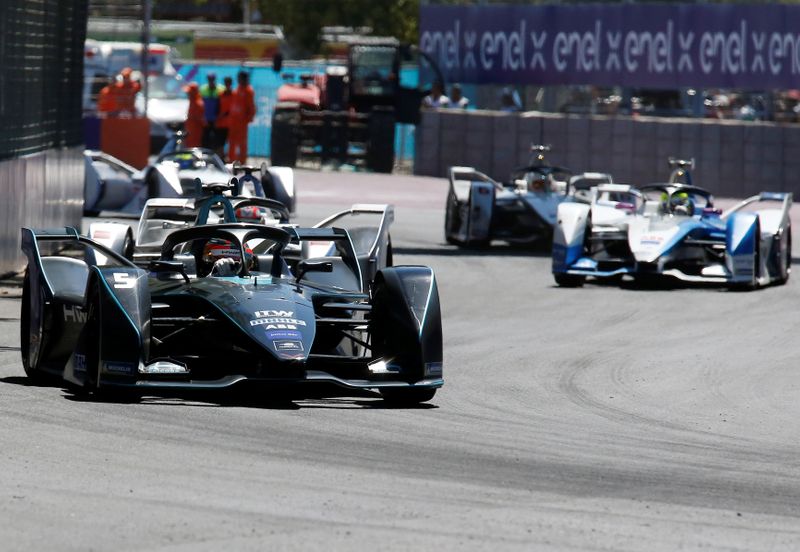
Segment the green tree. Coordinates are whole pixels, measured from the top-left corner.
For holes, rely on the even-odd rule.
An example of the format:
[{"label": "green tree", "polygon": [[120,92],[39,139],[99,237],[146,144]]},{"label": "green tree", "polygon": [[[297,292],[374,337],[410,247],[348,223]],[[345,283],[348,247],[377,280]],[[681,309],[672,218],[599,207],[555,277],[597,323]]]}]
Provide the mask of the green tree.
[{"label": "green tree", "polygon": [[299,54],[315,53],[319,51],[320,42],[319,37],[321,28],[325,26],[367,26],[372,27],[374,34],[381,36],[393,36],[404,42],[413,43],[417,41],[419,10],[419,0],[290,0],[258,0],[258,5],[264,22],[282,26],[288,42]]}]

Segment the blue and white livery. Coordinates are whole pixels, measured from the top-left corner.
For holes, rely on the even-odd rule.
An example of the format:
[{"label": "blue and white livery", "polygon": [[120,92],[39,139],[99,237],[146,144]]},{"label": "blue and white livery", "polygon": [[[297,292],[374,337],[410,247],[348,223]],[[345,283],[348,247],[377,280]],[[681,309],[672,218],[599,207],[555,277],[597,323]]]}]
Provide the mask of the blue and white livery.
[{"label": "blue and white livery", "polygon": [[[764,192],[746,199],[723,213],[714,207],[712,194],[702,188],[677,182],[636,188],[617,185],[597,186],[590,205],[566,204],[559,206],[553,246],[552,269],[556,282],[562,286],[581,286],[587,278],[619,278],[627,275],[635,278],[670,277],[687,282],[708,282],[749,289],[774,283],[782,284],[787,281],[791,268],[791,228],[789,214],[793,199],[791,193]],[[778,208],[767,208],[767,203],[778,204]]]}]

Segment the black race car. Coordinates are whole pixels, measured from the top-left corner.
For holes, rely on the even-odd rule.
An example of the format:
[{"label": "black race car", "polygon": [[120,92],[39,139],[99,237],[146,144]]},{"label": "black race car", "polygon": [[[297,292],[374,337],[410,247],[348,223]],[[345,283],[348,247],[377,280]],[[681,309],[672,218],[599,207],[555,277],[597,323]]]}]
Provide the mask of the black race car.
[{"label": "black race car", "polygon": [[[225,223],[176,230],[165,239],[160,257],[144,269],[71,228],[56,230],[22,229],[22,248],[28,259],[21,311],[21,347],[24,370],[34,380],[49,374],[62,376],[68,383],[93,393],[143,391],[155,388],[222,388],[248,381],[287,383],[326,382],[347,388],[377,389],[386,400],[412,404],[429,400],[443,383],[441,319],[437,287],[432,269],[422,266],[397,266],[380,269],[365,294],[361,267],[348,232],[340,228],[282,228],[244,223]],[[309,250],[325,252],[321,257],[306,257]]]}]

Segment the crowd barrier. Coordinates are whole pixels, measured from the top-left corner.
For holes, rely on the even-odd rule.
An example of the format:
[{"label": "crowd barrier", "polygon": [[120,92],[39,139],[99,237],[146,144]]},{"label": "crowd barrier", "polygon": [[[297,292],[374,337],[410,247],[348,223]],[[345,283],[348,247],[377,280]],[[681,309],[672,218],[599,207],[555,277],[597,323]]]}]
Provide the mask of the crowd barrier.
[{"label": "crowd barrier", "polygon": [[0,203],[0,275],[18,271],[26,264],[20,248],[20,228],[24,226],[40,228],[56,228],[68,225],[80,227],[83,206],[84,162],[82,146],[72,148],[52,149],[11,159],[0,161],[0,181],[5,183],[3,190],[6,200]]},{"label": "crowd barrier", "polygon": [[595,171],[611,173],[617,182],[639,185],[665,181],[669,175],[667,160],[670,156],[695,159],[694,182],[720,196],[743,197],[763,191],[791,191],[800,197],[800,125],[754,122],[644,117],[577,116],[534,112],[508,113],[489,111],[462,112],[435,110],[424,112],[421,125],[417,128],[414,172],[419,175],[445,177],[449,166],[472,166],[496,179],[507,180],[512,169],[528,163],[530,145],[543,143],[553,146],[547,160],[575,171]]}]

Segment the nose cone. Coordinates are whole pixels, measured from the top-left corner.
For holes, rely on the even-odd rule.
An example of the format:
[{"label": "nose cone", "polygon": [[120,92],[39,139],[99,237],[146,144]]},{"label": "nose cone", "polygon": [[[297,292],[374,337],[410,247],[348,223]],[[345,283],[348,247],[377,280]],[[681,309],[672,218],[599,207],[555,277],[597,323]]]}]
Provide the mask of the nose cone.
[{"label": "nose cone", "polygon": [[236,322],[239,327],[279,360],[306,362],[315,338],[316,328],[314,310],[311,301],[294,292],[291,286],[283,284],[261,283],[262,277],[258,276],[258,284],[236,285],[230,286],[233,293],[220,293],[215,299],[215,303]]},{"label": "nose cone", "polygon": [[629,226],[628,239],[630,249],[637,262],[645,262],[649,263],[654,262],[665,252],[672,246],[675,238],[680,231],[679,226],[668,226],[665,228],[654,228],[650,219],[644,219],[640,218],[632,221]]},{"label": "nose cone", "polygon": [[[315,331],[313,308],[295,304],[292,308],[287,308],[284,303],[283,308],[270,308],[253,311],[252,318],[248,321],[250,334],[269,350],[278,358],[284,360],[306,360],[310,351],[314,339]],[[280,306],[273,303],[272,307]]]}]

